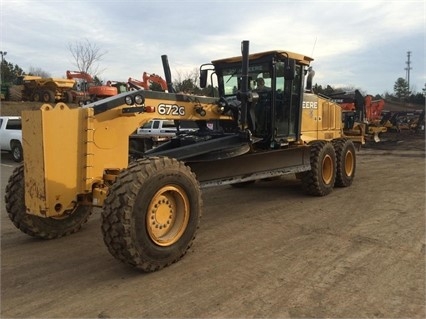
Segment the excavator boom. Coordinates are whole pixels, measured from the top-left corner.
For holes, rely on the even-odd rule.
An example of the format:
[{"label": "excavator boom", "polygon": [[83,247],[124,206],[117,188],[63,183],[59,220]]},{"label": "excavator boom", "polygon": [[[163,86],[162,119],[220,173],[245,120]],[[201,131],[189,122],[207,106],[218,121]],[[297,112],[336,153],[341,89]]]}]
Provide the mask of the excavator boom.
[{"label": "excavator boom", "polygon": [[150,74],[146,72],[143,73],[142,81],[135,79],[131,77],[128,80],[128,86],[133,89],[141,89],[148,90],[150,89],[150,85],[151,83],[155,83],[159,85],[163,91],[167,92],[168,89],[166,81],[160,76],[155,74]]}]

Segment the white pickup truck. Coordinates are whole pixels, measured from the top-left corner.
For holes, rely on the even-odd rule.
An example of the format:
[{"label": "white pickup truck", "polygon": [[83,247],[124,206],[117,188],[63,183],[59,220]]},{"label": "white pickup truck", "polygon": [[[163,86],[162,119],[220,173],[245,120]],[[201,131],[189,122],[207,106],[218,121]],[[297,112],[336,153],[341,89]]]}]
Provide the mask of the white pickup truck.
[{"label": "white pickup truck", "polygon": [[[177,129],[173,120],[151,120],[141,127],[137,129],[136,134],[142,136],[153,139],[153,141],[158,142],[165,141],[176,135]],[[196,123],[191,121],[181,121],[179,130],[183,132],[193,131],[197,129]]]},{"label": "white pickup truck", "polygon": [[[138,128],[136,132],[130,136],[129,144],[130,148],[130,152],[134,151],[139,152],[143,152],[157,146],[162,143],[166,142],[176,135],[177,131],[177,128],[173,120],[164,120],[154,119],[144,124],[142,127]],[[185,132],[194,131],[198,129],[198,127],[196,123],[192,121],[180,121],[179,130],[181,132]]]},{"label": "white pickup truck", "polygon": [[22,138],[22,134],[21,117],[17,116],[0,116],[0,143],[1,151],[7,151],[11,153],[14,161],[19,162],[23,161]]}]

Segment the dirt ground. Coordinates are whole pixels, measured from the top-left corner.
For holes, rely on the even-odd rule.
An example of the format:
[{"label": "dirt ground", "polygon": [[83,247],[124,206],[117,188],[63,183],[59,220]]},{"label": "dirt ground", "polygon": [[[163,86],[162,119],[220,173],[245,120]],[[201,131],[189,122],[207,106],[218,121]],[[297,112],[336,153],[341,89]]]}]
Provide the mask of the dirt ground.
[{"label": "dirt ground", "polygon": [[[95,214],[79,233],[52,241],[36,240],[20,232],[8,219],[3,202],[1,206],[1,318],[127,318],[155,317],[159,318],[204,317],[268,317],[272,318],[297,317],[359,318],[364,317],[395,318],[425,318],[425,256],[426,248],[425,225],[425,135],[402,132],[382,135],[383,142],[378,144],[369,143],[357,153],[357,169],[355,181],[350,188],[337,188],[327,197],[311,197],[303,194],[299,182],[291,176],[268,182],[258,182],[245,188],[220,187],[203,190],[203,218],[193,247],[181,261],[156,273],[142,274],[115,260],[104,246],[100,229],[100,214]],[[1,156],[1,184],[2,200],[7,179],[16,165],[6,153]]]}]

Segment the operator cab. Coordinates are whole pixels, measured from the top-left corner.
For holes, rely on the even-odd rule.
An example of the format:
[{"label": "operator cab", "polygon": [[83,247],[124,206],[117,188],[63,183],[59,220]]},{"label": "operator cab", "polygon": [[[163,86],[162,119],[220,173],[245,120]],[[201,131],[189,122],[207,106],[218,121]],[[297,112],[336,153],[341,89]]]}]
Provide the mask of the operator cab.
[{"label": "operator cab", "polygon": [[[249,83],[248,88],[249,92],[257,93],[252,95],[254,99],[249,99],[247,107],[247,126],[253,135],[267,147],[278,147],[297,140],[300,135],[301,110],[304,88],[304,79],[306,68],[313,59],[306,56],[284,51],[271,51],[249,55],[248,79]],[[214,71],[217,80],[219,96],[234,104],[237,99],[242,88],[242,57],[237,57],[213,61]],[[201,70],[201,87],[205,83],[207,73],[204,66]]]}]

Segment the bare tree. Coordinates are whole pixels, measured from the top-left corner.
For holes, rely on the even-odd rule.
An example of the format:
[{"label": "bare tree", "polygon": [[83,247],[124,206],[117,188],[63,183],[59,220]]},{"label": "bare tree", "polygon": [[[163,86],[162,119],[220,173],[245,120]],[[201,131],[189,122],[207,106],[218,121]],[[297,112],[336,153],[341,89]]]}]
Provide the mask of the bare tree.
[{"label": "bare tree", "polygon": [[94,43],[90,42],[87,38],[83,40],[68,44],[68,48],[72,55],[74,59],[74,63],[80,72],[85,72],[91,75],[93,78],[101,73],[101,70],[99,70],[99,63],[107,52],[103,50],[98,46]]},{"label": "bare tree", "polygon": [[181,71],[176,71],[177,75],[177,79],[173,82],[175,89],[179,92],[189,92],[194,93],[197,89],[197,85],[199,81],[199,77],[198,70],[199,69],[195,68],[191,71],[189,71],[184,74],[183,75]]}]

